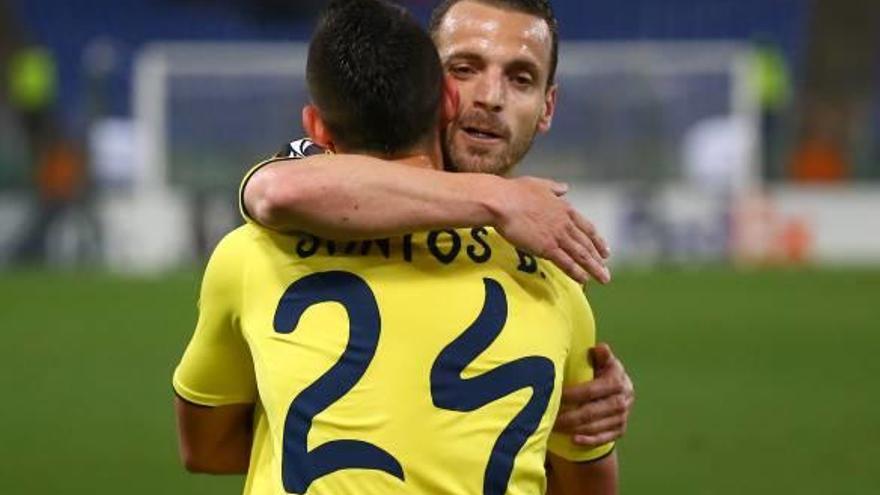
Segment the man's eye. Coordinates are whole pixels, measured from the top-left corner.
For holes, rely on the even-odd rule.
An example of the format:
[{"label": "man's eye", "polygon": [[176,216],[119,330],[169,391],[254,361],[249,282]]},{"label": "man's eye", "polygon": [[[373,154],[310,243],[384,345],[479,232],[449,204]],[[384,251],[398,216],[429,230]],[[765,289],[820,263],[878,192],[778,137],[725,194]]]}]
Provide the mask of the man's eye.
[{"label": "man's eye", "polygon": [[465,65],[458,65],[450,67],[450,73],[456,76],[464,76],[471,75],[475,72],[473,68],[469,66]]},{"label": "man's eye", "polygon": [[533,80],[530,76],[526,75],[518,75],[513,78],[514,83],[519,86],[525,87],[532,86]]}]

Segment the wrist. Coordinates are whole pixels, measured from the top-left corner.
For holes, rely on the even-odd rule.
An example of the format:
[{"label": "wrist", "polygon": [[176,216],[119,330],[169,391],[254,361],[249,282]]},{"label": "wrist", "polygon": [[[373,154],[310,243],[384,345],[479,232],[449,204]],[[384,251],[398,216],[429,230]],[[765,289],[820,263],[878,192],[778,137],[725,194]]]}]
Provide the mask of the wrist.
[{"label": "wrist", "polygon": [[474,197],[483,211],[486,219],[485,225],[499,228],[505,221],[509,210],[508,206],[510,201],[509,179],[489,174],[468,174],[474,176],[470,183],[476,185],[474,192]]}]

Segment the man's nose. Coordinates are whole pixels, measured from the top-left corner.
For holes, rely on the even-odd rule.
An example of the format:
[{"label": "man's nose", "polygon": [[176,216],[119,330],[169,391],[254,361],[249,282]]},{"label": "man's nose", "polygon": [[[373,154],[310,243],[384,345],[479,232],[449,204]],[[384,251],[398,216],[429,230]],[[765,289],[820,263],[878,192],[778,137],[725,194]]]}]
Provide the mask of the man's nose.
[{"label": "man's nose", "polygon": [[496,113],[501,111],[504,107],[506,96],[506,89],[504,85],[503,76],[499,71],[488,70],[483,73],[478,82],[476,89],[475,104],[485,110]]}]

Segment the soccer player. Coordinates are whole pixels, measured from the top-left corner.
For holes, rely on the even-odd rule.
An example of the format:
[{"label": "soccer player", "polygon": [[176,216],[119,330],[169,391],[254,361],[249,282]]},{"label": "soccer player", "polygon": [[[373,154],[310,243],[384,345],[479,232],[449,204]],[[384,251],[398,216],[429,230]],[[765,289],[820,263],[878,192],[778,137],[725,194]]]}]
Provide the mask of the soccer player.
[{"label": "soccer player", "polygon": [[[553,262],[578,281],[585,281],[588,272],[600,282],[607,282],[610,276],[602,260],[608,248],[591,224],[576,213],[566,201],[556,196],[565,188],[553,182],[532,178],[502,178],[523,158],[536,135],[549,130],[556,104],[555,74],[558,48],[557,23],[547,0],[445,0],[434,11],[430,28],[448,76],[456,83],[459,96],[458,115],[445,130],[446,166],[459,174],[408,167],[374,158],[341,154],[327,155],[309,140],[295,141],[276,158],[259,165],[244,179],[241,197],[245,216],[278,231],[306,231],[326,238],[346,240],[376,238],[419,230],[490,225],[514,245]],[[567,390],[562,414],[557,426],[585,444],[599,445],[622,436],[633,400],[632,385],[622,366],[605,345],[596,348],[596,380]],[[318,136],[319,146],[333,148],[332,144]],[[303,158],[292,163],[287,157]]]},{"label": "soccer player", "polygon": [[[340,243],[305,234],[285,235],[248,223],[220,242],[208,265],[202,286],[199,323],[174,377],[182,453],[189,470],[209,472],[248,472],[245,493],[378,494],[462,494],[544,493],[544,459],[549,443],[560,493],[616,494],[617,470],[612,444],[586,449],[551,431],[560,401],[562,384],[588,380],[592,372],[583,356],[594,341],[594,320],[577,284],[551,264],[526,257],[490,228],[436,230],[371,241]],[[410,167],[436,170],[443,166],[438,120],[455,112],[454,95],[444,86],[442,67],[429,37],[404,10],[378,0],[351,0],[333,3],[320,23],[310,47],[308,77],[314,104],[304,111],[307,133],[340,151],[367,153]],[[374,119],[389,123],[377,130]]]}]

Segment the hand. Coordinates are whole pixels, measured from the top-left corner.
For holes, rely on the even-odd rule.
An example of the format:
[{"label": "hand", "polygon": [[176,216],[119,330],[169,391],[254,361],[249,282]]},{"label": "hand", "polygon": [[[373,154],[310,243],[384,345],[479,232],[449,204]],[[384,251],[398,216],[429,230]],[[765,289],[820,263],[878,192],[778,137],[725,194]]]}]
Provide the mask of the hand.
[{"label": "hand", "polygon": [[584,218],[563,197],[568,187],[553,181],[531,177],[505,179],[505,187],[501,192],[495,227],[502,236],[520,249],[550,261],[579,283],[584,283],[591,277],[603,284],[608,283],[612,277],[605,263],[610,253],[606,242],[599,234],[593,224]]},{"label": "hand", "polygon": [[614,355],[608,345],[600,343],[589,351],[595,374],[592,381],[565,388],[562,393],[562,404],[554,426],[554,431],[572,435],[574,443],[589,447],[597,447],[622,437],[626,431],[629,414],[635,399],[633,385],[622,364]]}]

